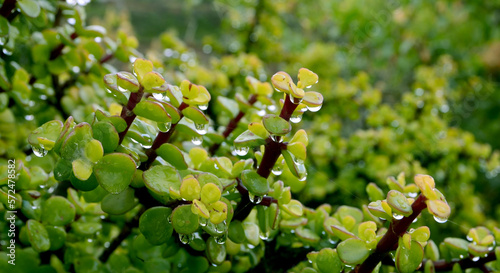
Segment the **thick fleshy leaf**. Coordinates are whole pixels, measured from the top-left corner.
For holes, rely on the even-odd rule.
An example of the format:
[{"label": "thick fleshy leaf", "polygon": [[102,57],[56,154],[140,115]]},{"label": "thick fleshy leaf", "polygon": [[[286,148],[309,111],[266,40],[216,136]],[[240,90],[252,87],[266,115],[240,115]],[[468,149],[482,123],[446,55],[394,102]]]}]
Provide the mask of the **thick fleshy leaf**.
[{"label": "thick fleshy leaf", "polygon": [[145,74],[144,75],[141,82],[145,90],[151,90],[152,88],[162,86],[165,82],[165,80],[159,73],[152,71]]},{"label": "thick fleshy leaf", "polygon": [[82,37],[90,37],[88,38],[102,37],[106,35],[106,30],[103,26],[97,25],[91,25],[83,28],[77,28],[77,34]]},{"label": "thick fleshy leaf", "polygon": [[291,129],[291,124],[284,119],[276,115],[270,114],[263,116],[263,124],[266,129],[270,134],[279,136],[283,136],[289,133]]},{"label": "thick fleshy leaf", "polygon": [[132,73],[128,72],[119,72],[115,75],[117,75],[117,85],[122,88],[131,92],[136,92],[140,89],[140,85],[137,79]]},{"label": "thick fleshy leaf", "polygon": [[339,257],[336,250],[329,248],[324,248],[320,250],[317,257],[316,258],[316,264],[318,268],[321,273],[338,272],[342,271],[343,266],[342,262]]},{"label": "thick fleshy leaf", "polygon": [[280,205],[280,208],[284,211],[296,217],[299,217],[303,215],[303,206],[299,201],[295,200],[292,200],[286,204],[284,204]]},{"label": "thick fleshy leaf", "polygon": [[40,7],[38,3],[36,1],[32,0],[17,0],[16,2],[18,6],[21,10],[24,15],[34,18],[39,16],[38,15],[40,14]]},{"label": "thick fleshy leaf", "polygon": [[171,118],[171,123],[174,124],[178,122],[181,118],[181,113],[178,109],[178,108],[173,106],[172,104],[165,102],[158,102],[160,103]]},{"label": "thick fleshy leaf", "polygon": [[226,203],[222,201],[217,201],[210,205],[210,222],[216,225],[221,223],[225,220],[227,219],[228,209],[228,207]]},{"label": "thick fleshy leaf", "polygon": [[241,177],[243,185],[248,189],[251,194],[258,196],[262,196],[268,193],[269,191],[269,184],[268,180],[262,177],[253,170],[245,170],[241,173]]},{"label": "thick fleshy leaf", "polygon": [[128,101],[128,99],[120,90],[118,84],[117,74],[108,74],[104,76],[104,82],[110,93],[116,98],[117,102],[122,103],[120,104],[126,105]]},{"label": "thick fleshy leaf", "polygon": [[305,92],[305,94],[303,98],[302,103],[306,105],[310,111],[315,112],[322,106],[323,101],[323,97],[320,93],[313,91],[307,91],[309,92]]},{"label": "thick fleshy leaf", "polygon": [[134,190],[129,187],[121,192],[117,194],[109,194],[104,197],[101,202],[101,207],[103,211],[109,214],[114,215],[121,215],[129,211],[135,207],[139,203],[135,199],[134,194]]},{"label": "thick fleshy leaf", "polygon": [[292,143],[299,142],[303,144],[307,147],[308,145],[308,137],[306,131],[303,129],[301,129],[297,131],[289,142],[290,143]]},{"label": "thick fleshy leaf", "polygon": [[147,188],[152,191],[162,196],[168,195],[170,191],[169,188],[172,187],[175,189],[179,189],[181,182],[181,178],[176,168],[171,166],[163,165],[155,165],[148,170],[143,173],[144,182]]},{"label": "thick fleshy leaf", "polygon": [[219,201],[221,197],[221,191],[217,185],[213,183],[206,183],[201,189],[201,201],[206,204],[210,204]]},{"label": "thick fleshy leaf", "polygon": [[136,169],[136,165],[133,159],[128,155],[120,153],[113,153],[104,156],[94,167],[94,172],[97,179],[100,185],[107,191],[112,194],[117,194],[128,188],[133,178]]},{"label": "thick fleshy leaf", "polygon": [[154,207],[145,211],[141,216],[139,220],[139,228],[141,232],[148,241],[153,245],[160,245],[166,243],[172,235],[173,231],[173,227],[171,223],[168,222],[172,212],[172,209],[167,207]]},{"label": "thick fleshy leaf", "polygon": [[275,74],[271,77],[271,80],[272,84],[277,91],[289,93],[290,89],[290,84],[293,84],[293,81],[289,74],[285,73],[287,72],[280,71]]},{"label": "thick fleshy leaf", "polygon": [[134,72],[139,80],[141,82],[145,74],[152,71],[153,69],[153,64],[151,61],[140,58],[137,58],[135,61],[133,66]]},{"label": "thick fleshy leaf", "polygon": [[34,147],[38,147],[43,149],[49,151],[54,147],[58,139],[63,127],[63,123],[57,120],[53,120],[46,123],[36,129],[30,134],[28,138],[28,142]]},{"label": "thick fleshy leaf", "polygon": [[66,241],[66,235],[67,235],[65,230],[63,227],[55,226],[45,226],[46,229],[49,236],[50,244],[50,249],[48,250],[53,251],[59,249],[64,246],[64,245]]},{"label": "thick fleshy leaf", "polygon": [[307,175],[307,171],[304,164],[303,165],[303,160],[297,159],[290,151],[286,150],[282,150],[282,154],[289,169],[291,173],[301,181],[305,180]]},{"label": "thick fleshy leaf", "polygon": [[203,124],[208,124],[209,120],[208,119],[203,113],[202,111],[195,107],[190,106],[182,110],[182,114],[186,117],[190,119],[197,125]]},{"label": "thick fleshy leaf", "polygon": [[404,194],[400,192],[395,190],[392,190],[388,192],[387,197],[387,202],[391,207],[394,213],[401,215],[408,216],[412,214],[412,208]]},{"label": "thick fleshy leaf", "polygon": [[185,160],[184,155],[180,149],[176,146],[172,144],[168,143],[165,143],[156,150],[156,153],[166,161],[168,162],[178,169],[181,170],[187,169],[188,166]]},{"label": "thick fleshy leaf", "polygon": [[337,251],[340,258],[344,263],[353,265],[361,263],[367,258],[370,253],[365,242],[359,239],[350,238],[341,242],[337,247]]},{"label": "thick fleshy leaf", "polygon": [[460,238],[456,238],[448,237],[449,238],[445,238],[444,243],[449,250],[452,257],[457,258],[464,257],[468,256],[468,248],[469,242],[465,240]]},{"label": "thick fleshy leaf", "polygon": [[396,258],[395,263],[397,268],[399,272],[404,273],[410,273],[415,271],[419,266],[422,262],[424,253],[422,246],[417,242],[413,241],[408,249],[404,244],[399,245],[396,254]]},{"label": "thick fleshy leaf", "polygon": [[95,163],[100,160],[103,156],[104,152],[101,142],[95,139],[93,139],[86,143],[86,144],[84,152],[85,152],[85,156],[90,162]]},{"label": "thick fleshy leaf", "polygon": [[200,184],[197,179],[192,176],[183,179],[181,183],[180,190],[180,194],[182,198],[186,200],[191,201],[195,199],[199,199],[200,198],[201,188]]},{"label": "thick fleshy leaf", "polygon": [[51,225],[58,226],[63,226],[68,224],[72,222],[75,217],[76,211],[75,206],[65,198],[60,196],[54,196],[45,201],[42,212],[42,220],[47,223]]},{"label": "thick fleshy leaf", "polygon": [[184,98],[182,99],[186,99],[188,100],[196,98],[200,92],[199,86],[194,84],[193,84],[187,80],[185,80],[181,82],[180,89]]},{"label": "thick fleshy leaf", "polygon": [[446,202],[439,200],[427,200],[426,203],[428,207],[429,212],[440,219],[448,219],[449,216],[451,212],[451,210],[449,206]]},{"label": "thick fleshy leaf", "polygon": [[269,137],[269,133],[261,122],[253,122],[248,125],[248,130],[252,132],[254,134],[264,139],[266,139]]},{"label": "thick fleshy leaf", "polygon": [[92,173],[92,167],[91,163],[87,160],[85,160],[80,158],[75,160],[72,163],[72,168],[74,176],[80,180],[87,180],[90,176]]},{"label": "thick fleshy leaf", "polygon": [[94,173],[91,174],[89,178],[85,180],[81,180],[76,177],[73,173],[71,173],[69,179],[74,188],[79,190],[82,191],[91,191],[95,189],[95,188],[99,186],[99,184],[96,178]]},{"label": "thick fleshy leaf", "polygon": [[223,110],[230,114],[230,117],[233,118],[237,116],[239,112],[239,107],[237,102],[231,99],[227,98],[223,96],[218,96],[217,99],[217,101]]},{"label": "thick fleshy leaf", "polygon": [[427,199],[434,200],[438,198],[438,197],[434,191],[435,185],[434,179],[431,176],[418,174],[419,175],[415,175],[414,180],[415,183],[418,187],[422,193]]},{"label": "thick fleshy leaf", "polygon": [[174,209],[172,216],[172,223],[173,227],[177,233],[182,234],[188,234],[192,233],[198,229],[199,225],[198,215],[192,213],[191,209],[191,205],[181,205]]},{"label": "thick fleshy leaf", "polygon": [[74,131],[70,132],[61,147],[61,157],[69,161],[72,161],[81,157],[84,156],[86,144],[92,139],[92,129],[88,123],[80,123],[74,127]]},{"label": "thick fleshy leaf", "polygon": [[208,153],[205,149],[198,147],[193,147],[189,152],[189,156],[191,160],[191,161],[195,167],[195,168],[199,168],[199,167],[208,157]]},{"label": "thick fleshy leaf", "polygon": [[154,101],[148,100],[144,101],[142,101],[137,104],[133,111],[137,115],[154,121],[162,123],[166,123],[171,121],[171,119],[169,115],[163,107],[162,105]]},{"label": "thick fleshy leaf", "polygon": [[220,244],[215,241],[214,237],[210,237],[207,241],[207,247],[206,251],[207,257],[211,263],[219,265],[222,264],[226,259],[226,253],[227,255],[226,249],[226,245],[224,244]]},{"label": "thick fleshy leaf", "polygon": [[93,135],[95,139],[101,142],[104,153],[109,153],[114,151],[118,147],[119,139],[119,135],[115,127],[110,122],[106,121],[100,121],[92,125]]},{"label": "thick fleshy leaf", "polygon": [[234,141],[234,146],[237,147],[257,147],[266,143],[265,139],[255,134],[248,130],[246,130],[237,137]]},{"label": "thick fleshy leaf", "polygon": [[50,241],[48,233],[44,226],[39,222],[35,220],[31,219],[30,218],[27,222],[26,226],[27,228],[29,241],[31,245],[36,252],[43,252],[49,250],[50,246]]},{"label": "thick fleshy leaf", "polygon": [[306,159],[307,151],[306,147],[303,143],[299,142],[294,142],[296,143],[289,143],[287,146],[287,150],[293,154],[295,159],[296,159],[296,162],[304,162]]},{"label": "thick fleshy leaf", "polygon": [[298,74],[298,84],[297,84],[299,88],[305,88],[311,86],[316,83],[318,82],[318,75],[306,68],[300,68]]}]

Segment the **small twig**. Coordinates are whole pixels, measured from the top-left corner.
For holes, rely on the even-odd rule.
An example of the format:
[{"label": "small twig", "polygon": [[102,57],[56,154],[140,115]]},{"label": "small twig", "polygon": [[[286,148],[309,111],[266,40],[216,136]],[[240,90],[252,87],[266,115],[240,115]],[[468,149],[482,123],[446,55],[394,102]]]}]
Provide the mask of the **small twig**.
[{"label": "small twig", "polygon": [[16,4],[16,0],[5,0],[3,4],[0,9],[0,15],[6,18],[10,21],[14,20],[12,19],[14,18],[9,16],[11,15],[14,9]]},{"label": "small twig", "polygon": [[[61,55],[63,50],[66,44],[62,43],[55,48],[51,51],[50,55],[49,60],[53,60],[60,56]],[[79,35],[75,32],[71,34],[70,37],[72,40],[76,39],[78,36]]]},{"label": "small twig", "polygon": [[378,243],[375,250],[370,255],[362,264],[357,266],[354,270],[355,273],[362,272],[372,272],[379,262],[387,255],[389,251],[394,250],[397,246],[399,238],[406,232],[413,221],[427,206],[425,202],[426,198],[421,193],[417,198],[412,205],[412,213],[410,216],[402,218],[401,220],[393,220],[390,225],[387,231]]},{"label": "small twig", "polygon": [[[241,109],[238,114],[230,121],[225,130],[223,134],[224,139],[228,139],[226,138],[236,129],[238,124],[245,114]],[[222,143],[215,143],[209,148],[209,153],[213,155],[220,148],[221,144]],[[249,105],[253,105],[257,100],[257,96],[254,94],[249,98],[248,103]]]},{"label": "small twig", "polygon": [[142,85],[141,85],[138,91],[134,93],[131,93],[128,102],[126,106],[122,108],[121,116],[126,122],[127,126],[125,130],[119,134],[119,143],[121,144],[131,125],[134,120],[135,120],[136,116],[133,110],[135,107],[141,100],[144,94],[144,89]]}]

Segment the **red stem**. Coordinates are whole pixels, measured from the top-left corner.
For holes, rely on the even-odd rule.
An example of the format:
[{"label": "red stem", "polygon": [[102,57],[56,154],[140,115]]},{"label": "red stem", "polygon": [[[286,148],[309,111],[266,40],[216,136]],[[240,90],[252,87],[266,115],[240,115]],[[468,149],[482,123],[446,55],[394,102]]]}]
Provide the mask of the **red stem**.
[{"label": "red stem", "polygon": [[127,126],[125,130],[119,134],[119,144],[121,144],[130,127],[134,120],[135,120],[136,116],[133,110],[137,104],[141,101],[142,98],[144,93],[144,89],[142,85],[141,85],[137,93],[131,93],[128,102],[126,106],[122,108],[121,116],[126,122]]}]

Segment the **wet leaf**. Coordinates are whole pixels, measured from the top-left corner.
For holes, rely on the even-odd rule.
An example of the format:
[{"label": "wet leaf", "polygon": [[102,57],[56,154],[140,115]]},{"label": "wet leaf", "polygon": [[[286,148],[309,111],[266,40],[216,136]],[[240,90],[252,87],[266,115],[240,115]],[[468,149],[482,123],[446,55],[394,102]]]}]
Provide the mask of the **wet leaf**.
[{"label": "wet leaf", "polygon": [[113,153],[104,156],[94,167],[94,172],[97,179],[100,185],[107,191],[112,194],[117,194],[128,188],[133,178],[136,169],[136,165],[133,159],[129,156],[125,154],[119,153]]}]

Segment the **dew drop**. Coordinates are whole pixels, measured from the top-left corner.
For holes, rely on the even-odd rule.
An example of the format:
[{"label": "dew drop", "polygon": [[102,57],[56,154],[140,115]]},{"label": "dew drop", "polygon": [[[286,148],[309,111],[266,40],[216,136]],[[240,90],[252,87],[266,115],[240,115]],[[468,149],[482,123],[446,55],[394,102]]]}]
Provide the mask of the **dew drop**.
[{"label": "dew drop", "polygon": [[207,130],[208,124],[199,124],[195,123],[195,129],[197,133],[201,135],[205,135],[207,132]]},{"label": "dew drop", "polygon": [[208,219],[200,216],[199,218],[199,222],[200,226],[205,227],[207,225]]},{"label": "dew drop", "polygon": [[199,146],[197,145],[201,145],[202,141],[202,138],[200,136],[197,136],[193,137],[191,141],[193,144]]},{"label": "dew drop", "polygon": [[235,147],[234,149],[234,153],[239,156],[243,156],[247,155],[248,151],[249,151],[249,147]]},{"label": "dew drop", "polygon": [[446,218],[439,218],[441,217],[434,216],[435,221],[439,223],[446,223],[448,219]]},{"label": "dew drop", "polygon": [[294,98],[293,96],[289,95],[289,97],[290,101],[294,104],[298,104],[302,102],[302,98]]},{"label": "dew drop", "polygon": [[295,164],[297,169],[299,181],[305,181],[307,177],[307,171],[304,165],[305,164]]},{"label": "dew drop", "polygon": [[208,109],[208,104],[200,104],[202,105],[198,105],[198,108],[203,111]]},{"label": "dew drop", "polygon": [[469,236],[467,236],[466,239],[471,242],[473,241],[473,238]]},{"label": "dew drop", "polygon": [[259,110],[257,113],[257,115],[262,117],[262,116],[266,115],[266,111],[264,110]]},{"label": "dew drop", "polygon": [[165,100],[164,99],[164,95],[161,93],[153,93],[153,97],[158,100],[161,101]]},{"label": "dew drop", "polygon": [[44,157],[48,152],[48,151],[44,149],[43,145],[38,146],[40,147],[34,146],[32,146],[33,153],[38,157]]},{"label": "dew drop", "polygon": [[227,232],[223,233],[223,234],[219,236],[215,236],[214,238],[216,243],[219,244],[224,244],[226,242],[227,238]]},{"label": "dew drop", "polygon": [[283,171],[282,167],[280,166],[282,165],[277,164],[273,167],[272,172],[273,174],[277,176],[281,175]]},{"label": "dew drop", "polygon": [[260,204],[262,202],[263,198],[263,196],[253,195],[253,194],[249,192],[249,198],[250,202],[254,203],[255,204]]},{"label": "dew drop", "polygon": [[271,112],[277,111],[276,110],[276,106],[274,105],[270,105],[266,108]]},{"label": "dew drop", "polygon": [[222,222],[214,225],[214,229],[216,233],[221,234],[225,232],[226,228],[226,222],[224,221]]},{"label": "dew drop", "polygon": [[190,236],[186,234],[179,234],[179,239],[182,244],[188,244],[190,240]]},{"label": "dew drop", "polygon": [[311,112],[315,112],[319,111],[322,107],[322,105],[314,107],[310,106],[307,106],[307,109]]},{"label": "dew drop", "polygon": [[13,52],[8,50],[5,48],[1,51],[4,53],[4,54],[9,56],[12,55]]},{"label": "dew drop", "polygon": [[159,131],[160,131],[164,133],[168,132],[170,130],[172,123],[170,122],[168,122],[163,124],[157,123]]},{"label": "dew drop", "polygon": [[400,214],[393,213],[393,217],[395,220],[399,220],[403,219],[404,216],[402,215],[398,215]]},{"label": "dew drop", "polygon": [[259,237],[263,240],[268,240],[270,236],[271,233],[270,230],[266,230],[266,232],[262,232],[262,231],[260,232]]},{"label": "dew drop", "polygon": [[473,257],[472,260],[474,262],[475,262],[479,261],[480,257],[478,255],[477,257]]},{"label": "dew drop", "polygon": [[295,123],[299,123],[302,119],[302,115],[300,114],[296,115],[292,115],[290,118],[290,122]]},{"label": "dew drop", "polygon": [[419,195],[415,192],[412,192],[408,193],[408,196],[412,198],[418,197],[416,196]]},{"label": "dew drop", "polygon": [[168,220],[169,223],[172,224],[172,215],[170,215],[167,220]]},{"label": "dew drop", "polygon": [[272,135],[272,134],[270,135],[272,140],[275,142],[281,143],[283,140],[283,138],[282,137],[277,135]]},{"label": "dew drop", "polygon": [[118,86],[118,90],[123,93],[127,92],[128,90],[125,89],[120,86]]}]

